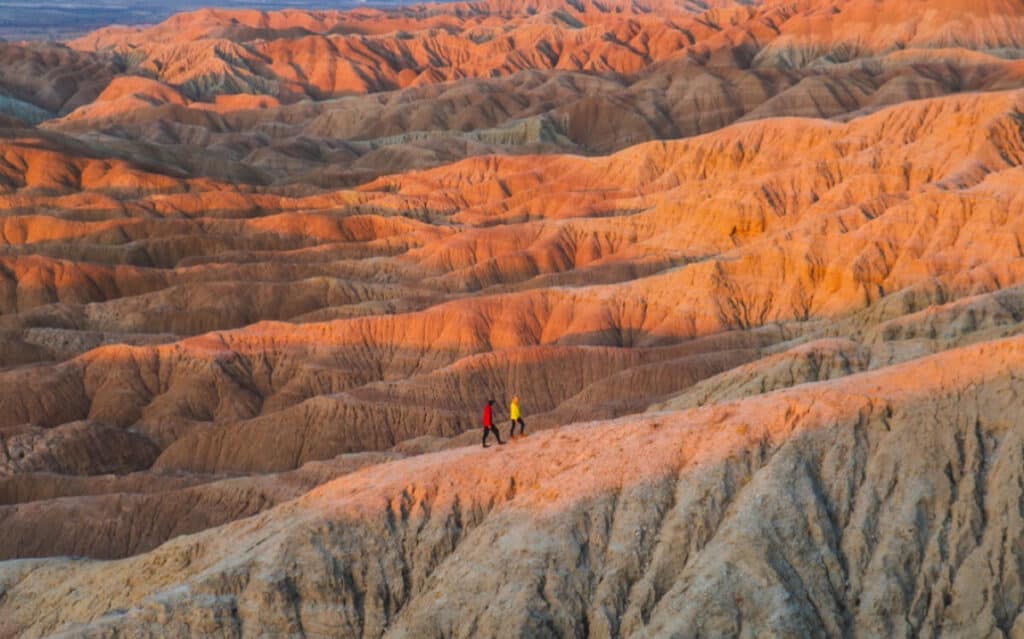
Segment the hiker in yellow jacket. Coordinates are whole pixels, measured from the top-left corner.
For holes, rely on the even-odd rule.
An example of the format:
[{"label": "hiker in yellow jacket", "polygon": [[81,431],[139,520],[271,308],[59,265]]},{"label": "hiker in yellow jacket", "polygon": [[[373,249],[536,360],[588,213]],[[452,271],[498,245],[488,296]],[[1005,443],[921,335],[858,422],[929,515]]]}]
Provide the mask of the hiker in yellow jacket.
[{"label": "hiker in yellow jacket", "polygon": [[511,401],[509,409],[510,409],[510,418],[511,424],[510,435],[510,439],[516,437],[515,433],[517,422],[519,426],[519,435],[524,436],[525,425],[521,415],[521,411],[518,396],[514,396]]}]

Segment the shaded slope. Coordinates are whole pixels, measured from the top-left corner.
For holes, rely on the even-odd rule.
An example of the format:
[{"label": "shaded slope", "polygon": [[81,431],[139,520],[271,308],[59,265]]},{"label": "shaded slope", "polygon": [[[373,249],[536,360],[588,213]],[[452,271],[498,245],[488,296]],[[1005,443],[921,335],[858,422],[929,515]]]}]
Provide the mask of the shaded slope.
[{"label": "shaded slope", "polygon": [[[194,243],[202,232],[238,238],[238,229],[271,229],[266,242],[281,242],[292,223],[306,228],[301,247],[315,240],[382,238],[414,230],[421,246],[384,261],[371,252],[365,277],[379,281],[384,273],[397,287],[302,278],[299,267],[254,267],[244,278],[283,278],[278,286],[205,284],[191,266],[162,272],[190,291],[188,303],[171,302],[179,288],[76,307],[42,306],[7,320],[27,343],[44,346],[34,328],[156,335],[199,332],[215,321],[242,324],[269,317],[317,320],[315,308],[370,304],[364,316],[302,325],[265,323],[156,346],[107,346],[60,365],[0,372],[11,391],[0,391],[5,426],[29,422],[49,426],[87,418],[142,430],[165,447],[187,435],[165,460],[173,467],[213,470],[279,470],[340,453],[384,449],[420,435],[454,436],[470,425],[471,407],[483,394],[511,395],[517,383],[535,397],[534,412],[550,412],[604,378],[611,384],[629,368],[676,360],[635,378],[653,397],[609,387],[603,400],[564,406],[561,420],[621,414],[758,355],[747,350],[785,339],[783,330],[764,341],[735,334],[685,362],[669,348],[697,337],[817,318],[841,318],[894,295],[907,294],[906,314],[935,302],[926,290],[938,288],[947,301],[1020,283],[1019,202],[1011,185],[1024,155],[1017,119],[1020,95],[1012,92],[917,102],[838,125],[795,120],[745,124],[688,141],[649,144],[598,160],[573,157],[470,160],[438,170],[385,178],[350,194],[349,203],[402,211],[448,211],[459,232],[436,231],[402,217],[266,217],[250,221],[119,221],[120,232],[163,237],[175,226]],[[499,385],[487,386],[472,365],[455,371],[468,382],[456,396],[378,394],[379,384],[394,387],[476,356],[521,349],[510,361],[528,366]],[[630,261],[643,254],[669,256],[653,274],[623,271],[624,282],[544,288],[547,276]],[[563,354],[587,373],[547,387],[528,384]],[[653,348],[652,360],[591,350],[557,351],[535,360],[528,350],[539,346]],[[400,300],[431,306],[424,311],[378,316],[373,304]],[[28,399],[14,390],[24,384],[48,386],[45,393]],[[546,210],[571,204],[573,218],[553,225],[562,209]],[[538,220],[515,225],[520,210]],[[958,137],[944,134],[956,126],[971,131]],[[660,373],[675,381],[653,386]],[[260,259],[272,263],[280,253],[268,252]],[[483,288],[491,295],[462,297]]]},{"label": "shaded slope", "polygon": [[[678,632],[740,634],[742,625],[774,634],[859,632],[908,634],[934,631],[980,633],[1013,627],[1019,603],[995,585],[1018,579],[1015,544],[1003,542],[1019,532],[1019,432],[1004,417],[1019,391],[1020,338],[947,354],[826,386],[814,386],[701,411],[659,415],[642,420],[582,426],[539,436],[496,455],[464,449],[365,470],[318,489],[302,499],[219,532],[179,539],[153,553],[116,564],[51,561],[14,563],[2,568],[8,596],[55,612],[37,619],[8,608],[30,636],[57,631],[71,621],[91,624],[75,631],[89,637],[115,627],[128,637],[157,628],[186,633],[235,633],[241,624],[255,623],[278,632],[318,633],[318,628],[344,628],[355,636],[559,636],[590,632],[613,637]],[[88,582],[74,607],[48,605]],[[123,575],[147,573],[146,583],[130,586]],[[258,554],[224,550],[226,537],[233,548],[260,547]],[[643,466],[622,463],[623,454],[648,460]],[[982,367],[949,366],[963,361],[986,362]],[[106,583],[102,597],[92,588]]]},{"label": "shaded slope", "polygon": [[[222,635],[483,636],[994,636],[1019,634],[1019,391],[1023,298],[1021,9],[1010,2],[756,2],[492,0],[378,12],[195,12],[149,28],[103,30],[71,44],[0,46],[0,336],[0,527],[1,636]],[[478,451],[480,402],[495,396],[502,418],[512,395],[522,397],[530,438],[500,449]],[[68,554],[124,561],[27,559]]]}]

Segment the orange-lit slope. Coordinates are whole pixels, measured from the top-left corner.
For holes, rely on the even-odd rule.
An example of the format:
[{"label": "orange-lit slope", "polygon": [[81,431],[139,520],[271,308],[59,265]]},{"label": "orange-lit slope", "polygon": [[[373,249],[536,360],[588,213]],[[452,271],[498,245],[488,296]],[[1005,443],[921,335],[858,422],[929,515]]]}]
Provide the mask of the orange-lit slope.
[{"label": "orange-lit slope", "polygon": [[[1017,562],[990,567],[1019,529],[1020,433],[1012,419],[1024,358],[1020,338],[944,354],[887,370],[696,411],[578,426],[536,436],[498,452],[464,449],[373,467],[322,486],[301,499],[216,531],[179,539],[148,554],[113,564],[57,560],[3,566],[5,618],[35,637],[86,623],[75,631],[91,636],[113,631],[136,637],[155,631],[200,635],[221,633],[243,624],[274,632],[319,628],[370,636],[568,635],[602,630],[632,637],[700,629],[707,633],[739,634],[739,622],[774,635],[829,633],[845,627],[878,634],[939,628],[980,635],[1015,623],[1020,601],[998,584],[1020,578]],[[77,592],[76,606],[58,605]]]},{"label": "orange-lit slope", "polygon": [[[8,44],[0,53],[0,636],[325,635],[377,637],[664,636],[1014,636],[1020,633],[1020,378],[1024,327],[1024,66],[1020,61],[1024,9],[1011,2],[753,2],[494,0],[378,11],[197,11],[146,28],[108,28],[68,44]],[[503,438],[514,395],[520,396],[529,438],[500,448],[480,450],[480,406],[494,397]],[[53,558],[70,553],[114,563]]]}]

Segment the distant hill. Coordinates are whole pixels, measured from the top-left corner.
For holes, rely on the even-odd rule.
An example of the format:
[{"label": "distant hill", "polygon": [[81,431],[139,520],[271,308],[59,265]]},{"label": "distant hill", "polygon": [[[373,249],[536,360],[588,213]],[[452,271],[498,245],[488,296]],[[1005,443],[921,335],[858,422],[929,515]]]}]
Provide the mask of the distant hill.
[{"label": "distant hill", "polygon": [[[0,0],[0,40],[60,40],[81,35],[98,28],[111,25],[132,25],[157,23],[178,12],[201,8],[211,3],[200,0],[143,0],[139,2],[127,2],[123,0],[86,0],[82,2],[53,4],[45,3],[30,3],[14,0]],[[395,6],[414,3],[403,0],[221,0],[215,5],[228,8],[251,8],[265,10],[294,8],[299,9],[348,9],[365,6]]]},{"label": "distant hill", "polygon": [[[1020,0],[487,0],[346,10],[194,8],[153,24],[107,26],[72,39],[0,43],[0,639],[294,638],[459,639],[862,637],[1024,639],[1024,2]],[[492,398],[503,445],[483,439],[482,408]],[[141,21],[164,9],[143,0],[130,15]]]}]

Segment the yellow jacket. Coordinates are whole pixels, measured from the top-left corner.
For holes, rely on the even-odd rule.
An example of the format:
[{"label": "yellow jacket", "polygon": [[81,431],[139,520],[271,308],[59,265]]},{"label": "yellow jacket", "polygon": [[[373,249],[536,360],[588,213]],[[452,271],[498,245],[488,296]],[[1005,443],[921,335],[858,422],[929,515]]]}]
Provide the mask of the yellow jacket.
[{"label": "yellow jacket", "polygon": [[516,420],[521,418],[521,414],[519,405],[517,401],[512,401],[510,405],[510,420]]}]

